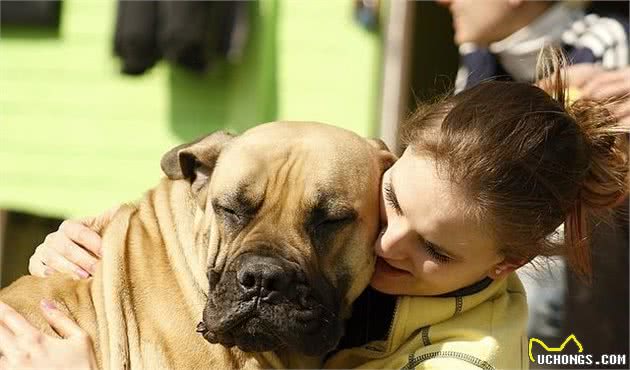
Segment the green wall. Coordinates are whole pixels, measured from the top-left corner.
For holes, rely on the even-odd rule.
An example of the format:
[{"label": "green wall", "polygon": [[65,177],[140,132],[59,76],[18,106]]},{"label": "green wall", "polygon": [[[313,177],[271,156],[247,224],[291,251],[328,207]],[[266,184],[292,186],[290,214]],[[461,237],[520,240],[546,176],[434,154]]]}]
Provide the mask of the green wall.
[{"label": "green wall", "polygon": [[250,40],[240,63],[232,65],[220,63],[203,77],[162,63],[141,77],[122,76],[111,53],[116,1],[63,0],[61,28],[55,35],[28,29],[4,29],[0,37],[0,207],[56,217],[74,217],[98,213],[115,204],[136,199],[162,176],[158,165],[161,155],[171,147],[217,129],[243,130],[256,124],[276,119],[311,120],[325,121],[353,130],[362,135],[373,136],[377,131],[375,116],[380,73],[380,37],[362,30],[352,19],[352,1],[262,1],[254,3]]}]

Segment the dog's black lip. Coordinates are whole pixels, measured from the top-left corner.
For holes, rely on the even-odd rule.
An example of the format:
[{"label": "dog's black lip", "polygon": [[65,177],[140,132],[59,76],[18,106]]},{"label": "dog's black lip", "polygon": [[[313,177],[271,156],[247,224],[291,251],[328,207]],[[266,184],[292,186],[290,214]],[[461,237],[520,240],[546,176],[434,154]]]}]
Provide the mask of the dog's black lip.
[{"label": "dog's black lip", "polygon": [[[227,319],[225,324],[221,325],[222,327],[221,332],[226,332],[238,326],[244,322],[254,317],[258,314],[257,305],[258,307],[258,299],[257,299],[249,303],[249,307],[242,311],[237,315],[231,319]],[[204,321],[205,332],[210,331]]]},{"label": "dog's black lip", "polygon": [[[230,328],[234,328],[239,323],[243,321],[239,319],[237,324],[221,331],[220,333],[214,333],[207,329],[204,322],[199,323],[198,327],[198,331],[208,342],[216,344],[218,343],[230,347],[235,345],[240,346],[239,342],[233,337],[234,333],[232,333]],[[288,343],[271,327],[261,320],[260,325],[264,328],[265,333],[272,336],[277,340],[278,344],[277,348],[273,349],[274,350],[290,347]],[[249,314],[247,318],[257,316]]]},{"label": "dog's black lip", "polygon": [[196,332],[202,334],[203,334],[209,331],[208,330],[204,322],[202,321],[198,323],[196,328]]}]

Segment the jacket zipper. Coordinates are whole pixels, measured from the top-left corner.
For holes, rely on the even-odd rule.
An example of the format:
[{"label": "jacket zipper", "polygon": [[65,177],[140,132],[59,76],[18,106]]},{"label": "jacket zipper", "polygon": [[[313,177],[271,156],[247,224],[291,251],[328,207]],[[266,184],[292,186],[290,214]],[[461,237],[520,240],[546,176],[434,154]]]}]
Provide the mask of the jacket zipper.
[{"label": "jacket zipper", "polygon": [[387,336],[388,342],[392,343],[391,342],[390,337],[392,334],[395,322],[396,317],[399,307],[401,299],[400,297],[396,299],[396,303],[395,307],[393,311],[392,317],[389,328],[387,334]]}]

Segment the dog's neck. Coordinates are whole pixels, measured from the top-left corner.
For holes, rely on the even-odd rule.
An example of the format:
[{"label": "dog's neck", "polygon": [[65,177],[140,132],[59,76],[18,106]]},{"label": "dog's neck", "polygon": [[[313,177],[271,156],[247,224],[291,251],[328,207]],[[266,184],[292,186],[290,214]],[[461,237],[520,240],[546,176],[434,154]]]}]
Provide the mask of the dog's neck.
[{"label": "dog's neck", "polygon": [[[166,187],[165,191],[154,191],[152,197],[152,207],[158,221],[160,230],[173,230],[173,233],[161,233],[166,252],[171,261],[170,265],[177,270],[175,276],[193,317],[201,318],[202,311],[205,304],[208,290],[208,281],[206,275],[206,264],[208,252],[206,245],[196,240],[196,202],[190,191],[190,184],[185,181],[172,181],[164,179],[157,187]],[[170,205],[167,207],[158,207],[160,203]]]}]

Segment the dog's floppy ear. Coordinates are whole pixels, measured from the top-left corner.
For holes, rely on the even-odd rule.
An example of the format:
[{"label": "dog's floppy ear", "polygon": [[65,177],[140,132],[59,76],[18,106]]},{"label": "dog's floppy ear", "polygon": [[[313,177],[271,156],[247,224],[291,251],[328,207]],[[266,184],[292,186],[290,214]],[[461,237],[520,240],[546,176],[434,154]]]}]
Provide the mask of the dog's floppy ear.
[{"label": "dog's floppy ear", "polygon": [[178,146],[172,149],[163,155],[161,162],[161,168],[170,180],[188,179],[191,183],[196,191],[206,182],[213,170],[220,153],[224,146],[236,136],[224,131],[218,131],[190,143],[186,143]]},{"label": "dog's floppy ear", "polygon": [[385,142],[380,139],[368,138],[370,139],[366,139],[371,146],[378,150],[379,157],[381,161],[382,167],[383,172],[391,167],[398,158],[391,152]]}]

